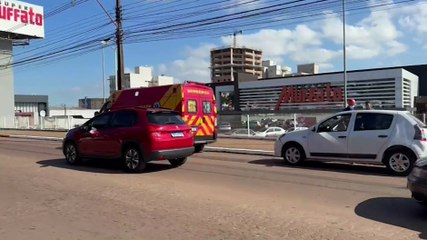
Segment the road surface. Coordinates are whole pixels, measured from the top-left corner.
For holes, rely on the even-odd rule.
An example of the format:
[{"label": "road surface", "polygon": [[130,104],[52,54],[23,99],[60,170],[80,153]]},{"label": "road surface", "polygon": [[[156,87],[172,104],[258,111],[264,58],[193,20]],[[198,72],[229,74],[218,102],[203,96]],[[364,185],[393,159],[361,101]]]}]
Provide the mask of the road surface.
[{"label": "road surface", "polygon": [[185,165],[179,168],[172,168],[165,162],[149,164],[146,174],[125,174],[117,161],[90,160],[79,166],[68,166],[62,156],[59,142],[5,138],[0,138],[0,239],[31,239],[35,240],[60,239],[154,239],[158,240],[169,239],[322,239],[427,239],[427,209],[420,206],[411,199],[409,191],[405,187],[407,179],[388,175],[384,168],[354,165],[313,163],[297,168],[283,165],[281,160],[267,157],[209,152],[193,155]]}]

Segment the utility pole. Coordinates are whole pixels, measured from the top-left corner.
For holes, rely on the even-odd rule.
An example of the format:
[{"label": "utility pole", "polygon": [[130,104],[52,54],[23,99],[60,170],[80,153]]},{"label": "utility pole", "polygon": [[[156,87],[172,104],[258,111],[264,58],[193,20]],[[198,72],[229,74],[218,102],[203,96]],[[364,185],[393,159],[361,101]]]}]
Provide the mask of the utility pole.
[{"label": "utility pole", "polygon": [[122,89],[122,83],[124,79],[124,75],[123,48],[123,39],[122,18],[122,13],[121,4],[120,0],[116,0],[116,29],[117,57],[117,61],[118,65],[117,70],[117,89],[120,90]]},{"label": "utility pole", "polygon": [[347,97],[348,99],[347,92],[347,68],[346,49],[346,13],[345,0],[342,0],[342,5],[343,23],[342,29],[343,33],[343,68],[344,86],[344,107],[346,107],[347,103]]}]

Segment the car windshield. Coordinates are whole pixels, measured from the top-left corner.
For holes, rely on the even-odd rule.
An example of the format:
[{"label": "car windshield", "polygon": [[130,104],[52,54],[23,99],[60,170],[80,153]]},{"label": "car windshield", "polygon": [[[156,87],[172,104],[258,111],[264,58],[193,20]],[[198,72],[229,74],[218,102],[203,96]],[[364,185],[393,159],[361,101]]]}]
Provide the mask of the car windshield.
[{"label": "car windshield", "polygon": [[184,122],[179,114],[174,112],[149,112],[148,115],[148,119],[150,123],[158,125],[185,125],[185,122]]}]

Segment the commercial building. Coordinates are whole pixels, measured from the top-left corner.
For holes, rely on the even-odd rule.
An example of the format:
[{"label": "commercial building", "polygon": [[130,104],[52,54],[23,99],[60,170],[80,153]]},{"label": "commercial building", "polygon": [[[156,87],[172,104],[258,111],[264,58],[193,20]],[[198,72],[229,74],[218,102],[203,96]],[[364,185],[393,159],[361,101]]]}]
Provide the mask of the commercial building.
[{"label": "commercial building", "polygon": [[[244,76],[241,75],[242,79],[234,82],[222,83],[215,83],[209,84],[214,88],[217,100],[217,106],[221,114],[227,114],[264,112],[268,113],[291,112],[336,111],[344,107],[343,72],[334,72],[332,73],[326,73],[310,75],[303,75],[270,79],[259,79],[255,81],[245,81]],[[363,108],[364,102],[368,100],[373,104],[374,108],[395,109],[414,109],[414,97],[418,95],[418,76],[402,68],[389,68],[387,69],[374,69],[351,71],[348,72],[348,76],[347,93],[349,98],[354,98],[357,102],[359,108]]]},{"label": "commercial building", "polygon": [[80,99],[78,101],[78,107],[82,109],[101,109],[101,108],[104,103],[104,99],[102,98],[90,98],[84,97],[86,98]]},{"label": "commercial building", "polygon": [[258,77],[258,78],[262,78],[263,74],[262,57],[262,52],[263,51],[244,47],[230,47],[226,48],[215,49],[211,50],[211,78],[213,83],[234,81],[236,73],[246,73],[254,75]]},{"label": "commercial building", "polygon": [[8,0],[2,0],[1,2],[3,13],[14,13],[19,12],[22,17],[4,17],[1,19],[0,30],[0,92],[1,99],[0,114],[0,127],[15,127],[14,104],[14,89],[13,62],[13,46],[18,45],[23,43],[28,44],[30,39],[44,38],[44,20],[43,7],[36,5],[20,1]]},{"label": "commercial building", "polygon": [[15,105],[14,109],[15,114],[14,119],[15,117],[14,127],[19,126],[26,126],[24,127],[34,128],[40,125],[41,119],[42,117],[49,116],[49,107],[48,109],[49,104],[47,95],[15,95],[14,97]]},{"label": "commercial building", "polygon": [[[151,67],[142,67],[140,66],[135,68],[133,73],[125,73],[123,82],[122,83],[122,89],[142,87],[147,87],[173,84],[174,82],[173,77],[166,76],[162,75],[158,76],[153,76]],[[115,76],[109,76],[110,86],[110,95],[117,89],[116,85],[117,85]]]}]

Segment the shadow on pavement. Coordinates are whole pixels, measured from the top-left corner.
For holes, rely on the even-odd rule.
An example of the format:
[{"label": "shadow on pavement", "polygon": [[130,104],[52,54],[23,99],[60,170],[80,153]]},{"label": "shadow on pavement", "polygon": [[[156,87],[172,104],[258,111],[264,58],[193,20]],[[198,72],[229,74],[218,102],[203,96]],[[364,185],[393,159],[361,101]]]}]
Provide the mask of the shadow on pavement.
[{"label": "shadow on pavement", "polygon": [[[128,174],[125,170],[120,160],[100,159],[85,159],[78,165],[71,165],[67,164],[65,159],[53,159],[38,161],[37,163],[41,165],[40,167],[55,167],[87,172],[97,173],[114,174]],[[148,163],[144,172],[142,173],[149,173],[161,171],[166,170],[173,168],[167,161],[167,164],[159,163]]]},{"label": "shadow on pavement", "polygon": [[367,175],[373,175],[397,177],[389,173],[385,166],[377,165],[379,166],[373,165],[351,164],[346,163],[328,162],[308,161],[303,163],[302,165],[296,166],[287,165],[282,159],[258,159],[260,160],[255,160],[248,162],[251,164],[255,164],[264,165],[268,167],[278,166],[279,167],[294,168],[315,170],[320,171],[330,171],[346,173],[353,173]]},{"label": "shadow on pavement", "polygon": [[378,198],[373,198],[365,201],[357,205],[354,212],[359,216],[372,220],[383,223],[408,229],[419,232],[419,237],[422,239],[427,239],[427,208],[419,204],[414,200],[409,198],[389,197],[382,197]]}]

